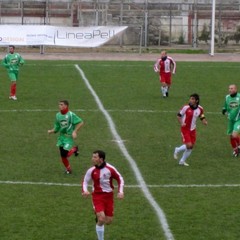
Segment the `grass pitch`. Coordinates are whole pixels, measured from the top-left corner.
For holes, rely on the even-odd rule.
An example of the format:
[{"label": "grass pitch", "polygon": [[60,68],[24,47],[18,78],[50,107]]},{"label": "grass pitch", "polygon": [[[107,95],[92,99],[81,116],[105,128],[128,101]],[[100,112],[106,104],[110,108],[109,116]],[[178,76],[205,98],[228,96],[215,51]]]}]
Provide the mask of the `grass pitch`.
[{"label": "grass pitch", "polygon": [[[152,195],[165,214],[172,234],[176,240],[226,239],[231,240],[239,239],[240,235],[237,223],[240,216],[239,209],[240,188],[239,175],[240,159],[231,157],[231,149],[226,131],[227,119],[220,113],[229,84],[239,82],[240,70],[239,63],[223,63],[177,62],[177,73],[173,78],[173,83],[169,98],[165,99],[161,97],[158,77],[153,71],[154,58],[152,62],[106,62],[86,61],[82,62],[60,61],[28,61],[21,71],[17,91],[18,101],[8,101],[9,83],[5,70],[0,71],[1,87],[1,147],[0,192],[1,198],[0,209],[1,213],[0,230],[2,240],[37,240],[96,239],[94,216],[90,200],[82,199],[80,192],[80,183],[85,172],[91,165],[92,150],[102,149],[107,152],[107,161],[117,167],[125,179],[125,199],[121,201],[115,200],[115,216],[113,224],[105,228],[105,239],[118,240],[159,240],[166,239],[157,215],[139,187],[134,171],[117,144],[103,115],[74,65],[78,64],[115,124],[116,129],[141,173]],[[56,143],[56,136],[47,134],[47,130],[52,128],[60,99],[69,99],[70,108],[84,119],[86,125],[80,130],[77,142],[80,147],[80,157],[70,159],[73,170],[73,175],[64,175]],[[188,101],[189,95],[195,92],[199,92],[208,122],[207,128],[198,121],[198,137],[196,145],[189,160],[190,168],[180,167],[173,158],[174,147],[181,144],[180,129],[175,116],[180,107]]]}]

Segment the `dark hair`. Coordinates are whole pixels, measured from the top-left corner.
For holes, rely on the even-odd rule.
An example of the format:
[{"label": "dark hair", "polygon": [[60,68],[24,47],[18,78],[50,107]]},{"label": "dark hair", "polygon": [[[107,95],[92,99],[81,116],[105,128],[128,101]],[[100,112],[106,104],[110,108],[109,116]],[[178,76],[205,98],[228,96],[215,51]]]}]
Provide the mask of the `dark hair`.
[{"label": "dark hair", "polygon": [[61,100],[58,102],[63,103],[68,106],[69,106],[69,102],[66,100]]},{"label": "dark hair", "polygon": [[100,158],[104,159],[102,160],[105,161],[105,157],[106,155],[104,151],[100,150],[96,150],[92,153],[94,154],[98,154]]},{"label": "dark hair", "polygon": [[15,46],[13,45],[9,45],[9,49],[11,46],[14,50],[15,48]]},{"label": "dark hair", "polygon": [[196,93],[193,94],[192,95],[191,93],[190,98],[193,97],[196,101],[198,105],[200,102],[200,96]]}]

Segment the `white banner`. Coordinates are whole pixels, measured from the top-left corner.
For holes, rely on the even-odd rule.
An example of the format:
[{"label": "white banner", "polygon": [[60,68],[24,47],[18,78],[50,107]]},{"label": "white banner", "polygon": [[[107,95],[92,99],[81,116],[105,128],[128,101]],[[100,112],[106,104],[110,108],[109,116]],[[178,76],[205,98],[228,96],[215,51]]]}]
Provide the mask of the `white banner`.
[{"label": "white banner", "polygon": [[116,26],[77,27],[61,27],[45,25],[0,25],[0,46],[2,45],[6,46],[7,45],[37,45],[60,46],[83,47],[97,47],[102,45],[109,41],[125,30],[127,26],[118,27]]}]

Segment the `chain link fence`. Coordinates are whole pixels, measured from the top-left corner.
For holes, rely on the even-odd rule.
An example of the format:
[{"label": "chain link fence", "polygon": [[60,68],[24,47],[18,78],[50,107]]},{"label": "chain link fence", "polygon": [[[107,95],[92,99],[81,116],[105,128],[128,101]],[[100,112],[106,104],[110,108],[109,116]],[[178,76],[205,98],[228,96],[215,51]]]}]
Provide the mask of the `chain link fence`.
[{"label": "chain link fence", "polygon": [[[194,47],[209,45],[211,29],[212,1],[208,0],[175,0],[163,1],[153,0],[78,0],[73,1],[69,0],[49,0],[45,1],[31,0],[0,0],[0,24],[36,24],[51,25],[72,26],[76,27],[81,26],[128,26],[128,28],[121,37],[108,43],[108,45],[127,46],[137,46],[146,47],[157,46],[186,45]],[[222,47],[232,45],[238,45],[240,40],[240,0],[230,1],[216,0],[215,33],[215,41],[216,45]]]}]

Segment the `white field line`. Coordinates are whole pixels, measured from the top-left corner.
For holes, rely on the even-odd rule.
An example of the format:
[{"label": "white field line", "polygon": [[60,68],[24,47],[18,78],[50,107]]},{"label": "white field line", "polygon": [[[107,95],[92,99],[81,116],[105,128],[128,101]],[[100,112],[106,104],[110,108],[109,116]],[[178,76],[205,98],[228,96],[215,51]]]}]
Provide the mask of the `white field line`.
[{"label": "white field line", "polygon": [[89,82],[81,68],[77,65],[75,65],[76,68],[79,72],[87,87],[94,98],[100,111],[102,112],[106,119],[108,123],[109,127],[114,139],[115,139],[117,144],[121,151],[128,161],[136,177],[137,181],[141,187],[142,191],[146,198],[155,210],[156,213],[159,219],[164,233],[167,240],[174,240],[173,234],[172,234],[168,224],[167,221],[165,214],[161,208],[155,200],[149,190],[135,161],[128,152],[120,136],[117,131],[114,123],[110,115],[106,109],[104,107],[101,101]]},{"label": "white field line", "polygon": [[[179,109],[175,110],[177,111],[171,110],[156,110],[138,109],[123,109],[125,110],[117,109],[104,109],[108,112],[120,112],[145,113],[177,113]],[[6,110],[1,109],[0,112],[8,112],[12,113],[19,112],[56,112],[56,109],[4,109]],[[101,110],[97,109],[71,109],[72,111],[77,112],[98,112]],[[218,115],[222,115],[222,113],[220,112],[205,112],[205,114]]]},{"label": "white field line", "polygon": [[[240,186],[240,184],[187,184],[189,185],[181,184],[161,184],[159,185],[145,185],[149,188],[239,188]],[[9,181],[0,181],[0,184],[15,185],[34,185],[49,186],[53,186],[72,187],[81,187],[81,184],[68,183],[64,183],[44,182],[40,182],[20,181],[11,181],[7,180]],[[123,187],[128,188],[140,188],[143,186],[139,185],[126,185]]]}]

